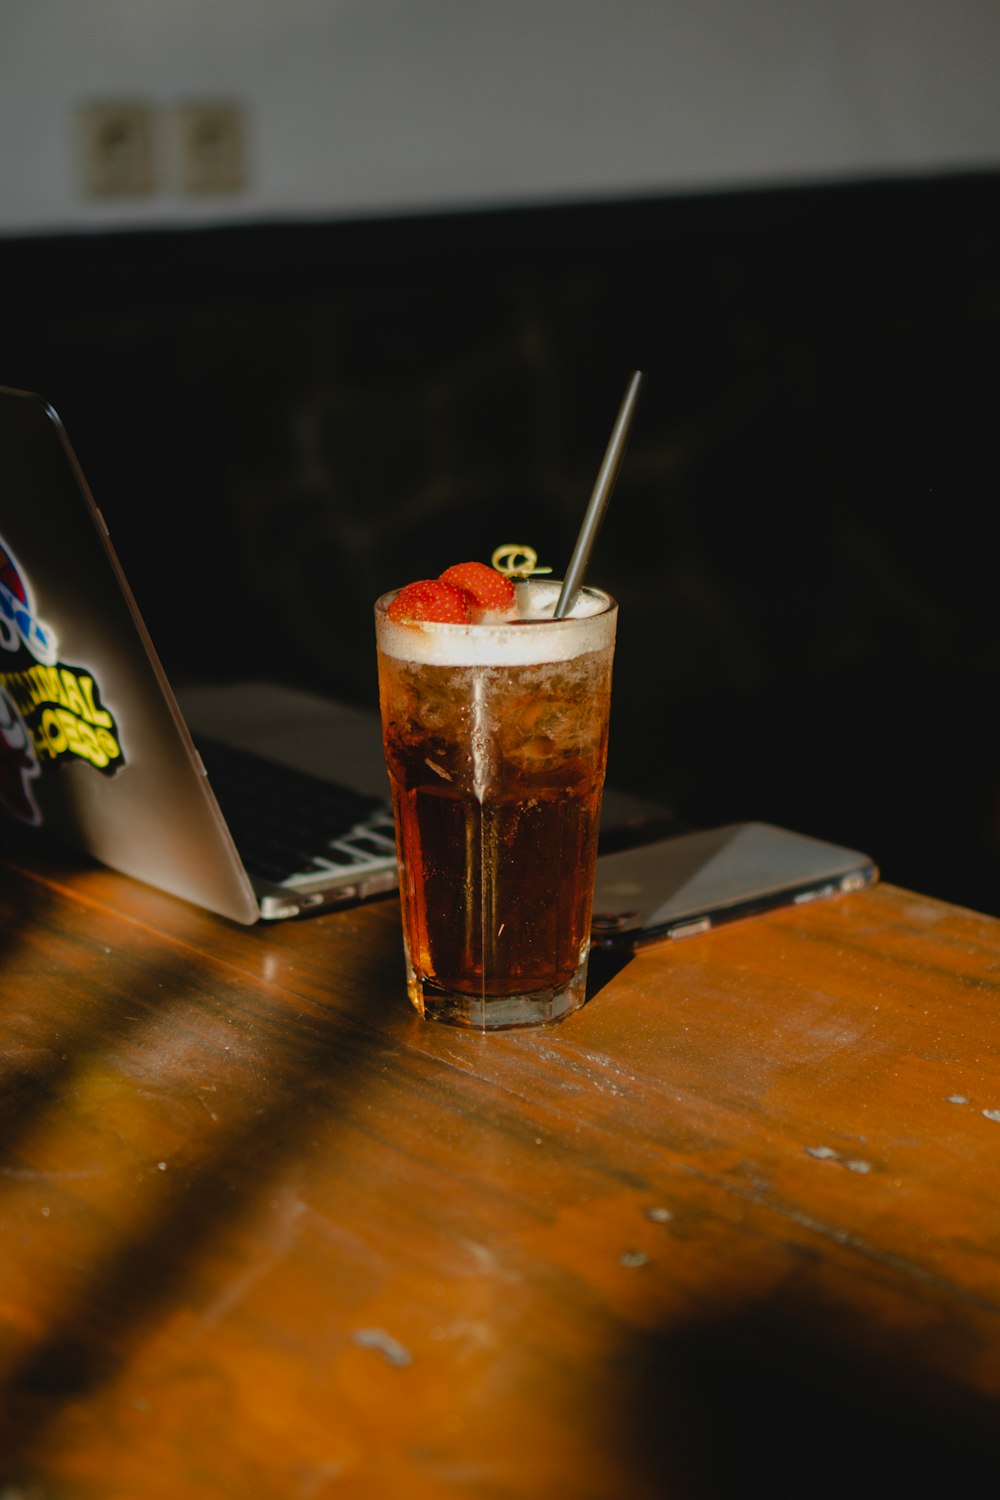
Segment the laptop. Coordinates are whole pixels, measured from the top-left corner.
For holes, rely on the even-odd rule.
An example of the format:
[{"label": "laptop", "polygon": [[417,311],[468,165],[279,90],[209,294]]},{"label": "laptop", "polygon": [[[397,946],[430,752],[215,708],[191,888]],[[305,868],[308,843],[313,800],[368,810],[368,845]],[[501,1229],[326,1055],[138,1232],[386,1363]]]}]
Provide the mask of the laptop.
[{"label": "laptop", "polygon": [[58,414],[37,394],[0,387],[0,811],[83,849],[100,862],[244,925],[375,896],[398,885],[394,837],[377,717],[272,683],[214,684],[192,688],[180,702],[161,664]]}]

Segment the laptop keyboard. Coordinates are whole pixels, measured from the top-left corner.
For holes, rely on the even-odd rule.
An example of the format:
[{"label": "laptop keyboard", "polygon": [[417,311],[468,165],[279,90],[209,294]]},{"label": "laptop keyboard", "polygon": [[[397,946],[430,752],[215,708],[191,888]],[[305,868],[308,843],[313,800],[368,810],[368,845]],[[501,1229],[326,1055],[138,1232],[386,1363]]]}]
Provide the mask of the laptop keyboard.
[{"label": "laptop keyboard", "polygon": [[270,883],[291,886],[305,884],[336,872],[355,873],[395,857],[392,811],[385,803],[353,790],[238,749],[199,737],[196,742],[210,782],[248,873]]}]

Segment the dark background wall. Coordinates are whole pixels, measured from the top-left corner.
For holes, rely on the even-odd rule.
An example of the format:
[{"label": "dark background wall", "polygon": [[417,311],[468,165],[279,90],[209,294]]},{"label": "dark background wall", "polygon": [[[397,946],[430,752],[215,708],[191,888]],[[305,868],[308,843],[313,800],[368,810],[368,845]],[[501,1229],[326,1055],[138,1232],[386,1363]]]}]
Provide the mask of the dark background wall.
[{"label": "dark background wall", "polygon": [[995,433],[1000,317],[1000,178],[994,174],[462,215],[0,240],[5,307],[0,342],[0,382],[41,390],[61,411],[168,667],[179,676],[274,674],[366,704],[375,702],[370,603],[381,590],[510,541],[530,541],[558,570],[565,562],[630,369],[648,373],[629,453],[592,571],[622,602],[610,778],[671,805],[684,825],[759,816],[868,849],[887,878],[1000,915],[1000,676],[991,524],[1000,473]]}]

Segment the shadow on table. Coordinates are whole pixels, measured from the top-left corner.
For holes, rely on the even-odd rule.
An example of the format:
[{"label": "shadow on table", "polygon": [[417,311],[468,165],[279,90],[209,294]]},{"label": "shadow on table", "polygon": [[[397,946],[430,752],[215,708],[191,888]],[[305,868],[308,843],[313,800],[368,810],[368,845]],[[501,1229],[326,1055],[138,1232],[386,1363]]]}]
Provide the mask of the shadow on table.
[{"label": "shadow on table", "polygon": [[[1000,1487],[1000,1426],[996,1404],[961,1387],[963,1372],[983,1354],[970,1335],[964,1343],[944,1316],[927,1331],[889,1332],[852,1308],[815,1305],[798,1295],[729,1310],[640,1340],[625,1352],[621,1384],[608,1405],[615,1418],[612,1441],[622,1454],[622,1472],[632,1478],[622,1495],[670,1496],[672,1500],[741,1500],[764,1495],[770,1500],[896,1500],[944,1500],[948,1496],[997,1494]],[[954,1348],[953,1375],[942,1375],[941,1344]],[[932,1366],[923,1339],[932,1340],[939,1359]]]},{"label": "shadow on table", "polygon": [[[31,1134],[36,1122],[69,1090],[83,1059],[108,1046],[108,1038],[122,1029],[120,1019],[130,997],[94,984],[92,968],[99,944],[79,947],[65,973],[66,1000],[57,1025],[40,1014],[32,986],[37,983],[37,957],[64,941],[58,919],[59,901],[53,897],[42,874],[50,869],[78,873],[93,867],[87,856],[61,851],[54,857],[51,846],[42,844],[41,855],[22,830],[6,822],[0,825],[0,852],[6,861],[0,869],[0,1018],[5,1044],[0,1061],[0,1184],[6,1179],[11,1163],[16,1163],[22,1138]],[[21,868],[5,863],[24,859]]]},{"label": "shadow on table", "polygon": [[594,947],[591,951],[588,962],[587,981],[587,999],[588,1003],[594,999],[606,985],[610,983],[626,966],[631,960],[633,954]]},{"label": "shadow on table", "polygon": [[[138,1087],[115,1133],[120,1141],[151,1126],[164,1143],[170,1138],[172,1116],[156,1114],[155,1098],[177,1092],[189,1101],[186,1076],[196,1055],[201,1088],[226,1090],[207,1094],[219,1117],[204,1104],[204,1145],[177,1144],[177,1171],[158,1171],[152,1158],[154,1191],[115,1203],[116,1221],[97,1252],[66,1260],[64,1284],[49,1307],[45,1328],[0,1370],[0,1483],[29,1486],[43,1473],[51,1430],[69,1410],[114,1380],[138,1343],[156,1326],[190,1281],[200,1258],[222,1232],[232,1232],[319,1129],[329,1128],[334,1139],[342,1110],[362,1084],[382,1033],[379,1003],[372,1007],[371,994],[382,995],[391,1020],[399,1002],[389,978],[399,970],[399,956],[375,946],[364,956],[365,972],[377,982],[373,990],[357,985],[358,999],[335,1010],[265,983],[248,984],[208,972],[201,956],[166,943],[157,952],[156,982],[91,1003],[62,1040],[58,1062],[25,1082],[21,1117],[11,1119],[1,1147],[5,1156],[79,1090],[82,1071],[124,1052],[156,1060],[160,1071],[149,1087]],[[119,1169],[126,1177],[144,1164],[124,1151]],[[33,921],[45,922],[44,890],[30,908]],[[12,1183],[40,1175],[15,1166]],[[61,1215],[71,1219],[79,1213],[71,1194]],[[122,981],[143,976],[142,966],[124,969]],[[250,946],[258,935],[256,930],[240,936]]]}]

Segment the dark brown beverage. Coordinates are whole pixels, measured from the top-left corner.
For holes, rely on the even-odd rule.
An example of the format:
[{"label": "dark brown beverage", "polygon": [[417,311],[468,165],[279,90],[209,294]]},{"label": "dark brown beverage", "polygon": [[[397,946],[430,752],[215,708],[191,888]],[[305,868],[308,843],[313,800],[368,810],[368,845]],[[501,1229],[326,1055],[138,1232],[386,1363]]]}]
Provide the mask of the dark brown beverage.
[{"label": "dark brown beverage", "polygon": [[[479,626],[413,625],[380,627],[379,671],[386,753],[395,808],[410,997],[423,1015],[489,1029],[556,1018],[583,1002],[598,826],[606,756],[615,606],[591,590],[590,615],[558,622],[543,619]],[[542,586],[521,584],[530,605]],[[543,599],[558,586],[545,585]]]}]

